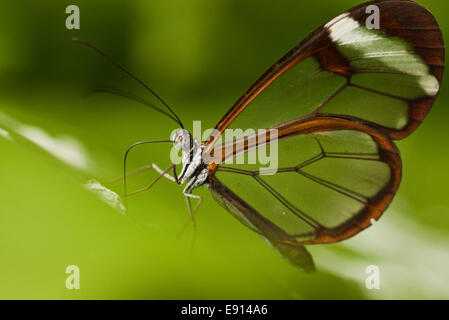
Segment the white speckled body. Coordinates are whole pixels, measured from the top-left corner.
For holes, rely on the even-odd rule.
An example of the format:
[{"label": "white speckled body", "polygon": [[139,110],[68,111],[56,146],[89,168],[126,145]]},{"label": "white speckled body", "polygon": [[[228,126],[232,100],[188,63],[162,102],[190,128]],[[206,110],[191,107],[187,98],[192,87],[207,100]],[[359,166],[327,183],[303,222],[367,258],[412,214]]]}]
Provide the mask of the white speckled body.
[{"label": "white speckled body", "polygon": [[[173,139],[175,147],[182,150],[182,169],[179,176],[179,184],[187,183],[183,193],[189,193],[194,189],[204,184],[209,175],[209,172],[206,164],[205,166],[202,160],[202,155],[205,145],[200,143],[197,139],[192,139],[190,134],[185,130],[179,130],[174,135]],[[191,140],[194,146],[190,147],[190,142]]]}]

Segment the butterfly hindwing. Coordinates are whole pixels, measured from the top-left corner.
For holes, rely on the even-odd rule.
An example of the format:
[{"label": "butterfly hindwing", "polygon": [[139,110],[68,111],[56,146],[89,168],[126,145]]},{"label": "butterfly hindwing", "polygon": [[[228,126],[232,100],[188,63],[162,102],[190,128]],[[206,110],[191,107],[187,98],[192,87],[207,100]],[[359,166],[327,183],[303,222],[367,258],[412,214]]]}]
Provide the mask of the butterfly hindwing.
[{"label": "butterfly hindwing", "polygon": [[[350,237],[370,226],[373,220],[377,220],[392,200],[399,186],[401,175],[401,160],[396,148],[387,137],[359,122],[335,117],[317,117],[316,119],[291,123],[287,126],[279,126],[278,147],[281,157],[277,171],[267,175],[265,171],[257,168],[261,164],[237,164],[231,161],[257,150],[248,145],[238,151],[239,141],[235,142],[235,148],[223,153],[223,160],[228,162],[218,166],[209,186],[217,201],[241,222],[267,239],[272,245],[282,243],[286,248],[301,247],[305,244],[313,244],[337,242]],[[282,254],[287,258],[292,261],[288,255]],[[274,141],[266,141],[272,145]]]},{"label": "butterfly hindwing", "polygon": [[[295,237],[296,241],[304,244],[333,242],[342,240],[357,233],[370,225],[372,219],[378,219],[390,202],[399,186],[401,174],[401,162],[398,151],[387,137],[358,122],[334,117],[319,117],[312,120],[302,121],[286,126],[279,126],[278,151],[280,155],[278,167],[275,171],[260,169],[261,163],[249,164],[236,163],[240,157],[249,157],[247,150],[252,150],[252,145],[240,150],[230,150],[223,154],[223,161],[228,161],[218,166],[215,177],[219,180],[250,206],[290,235]],[[258,139],[258,147],[263,146]],[[258,152],[257,148],[249,152]]]},{"label": "butterfly hindwing", "polygon": [[297,243],[295,239],[275,224],[266,218],[244,201],[215,177],[209,182],[208,186],[214,198],[221,206],[227,210],[242,223],[262,236],[266,242],[282,256],[286,258],[292,263],[309,273],[315,271],[314,263],[310,254],[303,245]]}]

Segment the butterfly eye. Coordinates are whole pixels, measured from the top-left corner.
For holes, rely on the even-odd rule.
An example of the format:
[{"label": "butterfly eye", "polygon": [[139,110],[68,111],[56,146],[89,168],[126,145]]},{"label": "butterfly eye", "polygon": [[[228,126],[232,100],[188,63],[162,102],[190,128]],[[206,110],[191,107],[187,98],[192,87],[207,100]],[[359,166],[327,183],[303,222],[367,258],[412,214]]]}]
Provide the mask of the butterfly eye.
[{"label": "butterfly eye", "polygon": [[174,144],[174,147],[178,150],[190,151],[190,133],[187,131],[182,129],[175,132],[172,139]]}]

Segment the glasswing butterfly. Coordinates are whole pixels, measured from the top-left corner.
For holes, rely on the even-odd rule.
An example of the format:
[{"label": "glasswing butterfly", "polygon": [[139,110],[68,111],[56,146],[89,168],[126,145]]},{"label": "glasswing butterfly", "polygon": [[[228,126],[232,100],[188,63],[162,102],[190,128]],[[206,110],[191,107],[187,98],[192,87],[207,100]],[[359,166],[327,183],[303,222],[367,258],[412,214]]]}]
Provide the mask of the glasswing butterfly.
[{"label": "glasswing butterfly", "polygon": [[[191,192],[203,184],[209,188],[215,200],[242,223],[262,236],[281,255],[308,273],[315,270],[314,262],[304,245],[334,243],[352,237],[379,219],[391,202],[400,185],[402,164],[399,152],[393,141],[405,138],[417,128],[431,109],[440,89],[444,65],[444,45],[441,31],[433,15],[423,6],[408,0],[378,0],[362,4],[346,11],[316,30],[283,57],[258,79],[217,124],[215,133],[203,144],[194,139],[171,108],[147,86],[111,59],[107,58],[149,90],[164,105],[168,112],[150,105],[179,123],[181,129],[175,132],[171,140],[140,142],[130,147],[125,156],[133,147],[144,143],[171,142],[183,155],[181,172],[177,176],[175,164],[164,170],[152,165],[161,175],[147,189],[163,176],[186,186],[184,190],[191,215],[195,211],[202,199]],[[267,135],[258,135],[255,140],[245,137],[231,142],[231,148],[220,148],[220,136],[228,128],[264,128],[277,131],[277,141],[279,149],[279,167],[275,174],[265,175],[250,165],[229,163],[229,161],[273,142]],[[370,14],[366,7],[375,5],[379,10],[380,29],[372,28],[365,24]],[[190,198],[199,199],[194,211],[190,206]],[[204,155],[210,155],[213,161],[204,161]]]}]

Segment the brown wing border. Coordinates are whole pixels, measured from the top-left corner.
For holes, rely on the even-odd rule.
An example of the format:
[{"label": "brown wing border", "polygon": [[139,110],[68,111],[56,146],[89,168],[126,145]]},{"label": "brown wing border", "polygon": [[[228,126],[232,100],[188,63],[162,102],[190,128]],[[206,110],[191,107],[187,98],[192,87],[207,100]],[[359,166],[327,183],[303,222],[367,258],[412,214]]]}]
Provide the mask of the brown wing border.
[{"label": "brown wing border", "polygon": [[[275,232],[278,236],[279,240],[291,244],[300,244],[305,245],[312,244],[335,243],[350,238],[372,225],[372,219],[377,221],[390,204],[398,189],[400,184],[402,171],[402,164],[398,149],[388,136],[367,125],[355,118],[349,119],[347,117],[327,116],[317,116],[313,118],[299,119],[285,123],[274,128],[278,130],[278,138],[279,140],[302,134],[316,134],[339,130],[355,130],[363,132],[370,135],[377,144],[380,158],[379,160],[387,164],[391,170],[391,174],[390,181],[374,197],[370,198],[362,210],[353,217],[337,227],[331,229],[327,228],[321,228],[317,230],[317,236],[313,239],[302,242],[298,242],[284,232]],[[264,135],[266,138],[262,143],[260,139],[256,145],[251,145],[256,139],[245,139],[245,143],[234,142],[235,149],[224,151],[221,156],[222,161],[241,152],[269,143],[271,138],[269,135]],[[236,195],[234,193],[232,199],[241,206],[237,207],[242,210],[242,214],[247,215],[250,220],[265,221],[268,220],[252,208]],[[210,173],[209,183],[213,186],[217,186],[217,178],[214,176],[220,163],[213,162],[208,165]]]},{"label": "brown wing border", "polygon": [[[438,24],[431,12],[421,5],[409,0],[375,0],[358,5],[346,11],[350,13],[352,17],[360,22],[366,20],[367,16],[364,9],[370,5],[376,5],[380,7],[382,28],[387,34],[404,38],[409,42],[427,63],[431,74],[435,76],[441,84],[443,76],[445,53],[444,43],[442,33]],[[211,135],[206,142],[206,152],[209,152],[224,131],[262,91],[288,70],[307,57],[314,56],[319,62],[323,70],[330,71],[346,77],[348,81],[357,70],[352,70],[348,62],[338,51],[335,45],[331,40],[324,25],[317,29],[280,59],[251,86],[248,90],[231,108],[218,123],[216,127],[217,134]],[[398,130],[384,127],[375,123],[358,119],[367,125],[373,127],[387,135],[392,139],[397,140],[403,139],[412,133],[426,117],[438,95],[434,97],[417,99],[409,101],[409,121],[403,129]],[[417,23],[420,27],[416,27]]]}]

